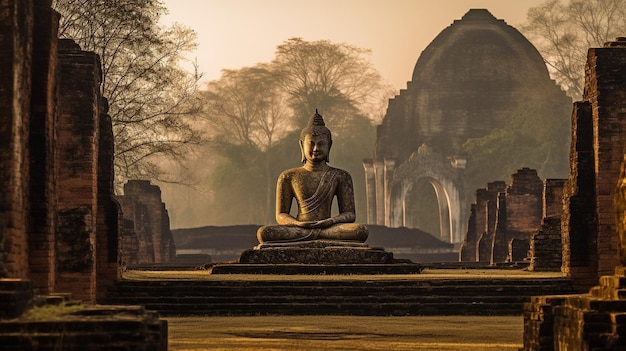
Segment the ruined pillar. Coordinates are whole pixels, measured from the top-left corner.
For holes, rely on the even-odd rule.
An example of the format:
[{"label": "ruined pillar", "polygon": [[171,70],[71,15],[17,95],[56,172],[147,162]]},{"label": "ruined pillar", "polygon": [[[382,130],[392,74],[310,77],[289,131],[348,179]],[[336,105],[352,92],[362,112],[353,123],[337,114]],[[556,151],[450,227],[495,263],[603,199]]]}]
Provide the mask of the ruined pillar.
[{"label": "ruined pillar", "polygon": [[374,163],[373,159],[364,159],[363,164],[365,176],[366,202],[367,210],[367,223],[376,223],[376,181],[375,174]]},{"label": "ruined pillar", "polygon": [[56,81],[58,30],[59,14],[51,9],[51,1],[37,1],[34,6],[34,24],[33,51],[32,90],[29,141],[30,174],[29,179],[29,212],[28,237],[30,278],[35,289],[42,294],[54,292],[56,278],[55,267],[56,183],[55,155],[56,139],[56,109],[57,79]]},{"label": "ruined pillar", "polygon": [[[167,263],[174,259],[175,255],[175,247],[172,234],[169,227],[169,217],[165,205],[162,201],[160,188],[146,180],[129,180],[124,186],[124,195],[116,197],[121,205],[124,219],[129,220],[133,222],[133,230],[137,238],[138,249],[137,260],[139,264]],[[135,254],[124,247],[122,250],[125,256]]]},{"label": "ruined pillar", "polygon": [[384,160],[384,174],[383,178],[384,186],[384,225],[388,227],[392,227],[392,214],[391,183],[392,181],[396,163],[396,159],[386,158]]},{"label": "ruined pillar", "polygon": [[98,144],[98,164],[97,195],[96,242],[97,247],[96,260],[97,274],[96,278],[97,288],[97,300],[102,301],[107,299],[109,291],[113,288],[115,281],[121,278],[121,268],[119,264],[119,253],[121,236],[121,210],[118,202],[114,198],[114,138],[111,118],[108,114],[108,101],[103,98],[100,109]]},{"label": "ruined pillar", "polygon": [[477,236],[475,246],[475,253],[476,261],[487,263],[491,262],[491,255],[496,224],[498,205],[498,194],[506,189],[506,183],[503,181],[495,181],[487,184],[486,189],[478,189],[475,196],[476,210],[476,228]]},{"label": "ruined pillar", "polygon": [[556,217],[560,218],[563,212],[563,193],[566,179],[547,179],[544,181],[543,202],[542,206],[543,210],[542,217]]},{"label": "ruined pillar", "polygon": [[508,213],[507,208],[507,201],[506,192],[499,192],[497,198],[494,231],[490,242],[485,242],[483,247],[481,247],[481,261],[485,260],[482,254],[488,251],[489,256],[488,261],[491,264],[505,261],[508,250],[507,231],[507,217]]},{"label": "ruined pillar", "polygon": [[376,224],[381,225],[385,225],[385,200],[384,165],[383,161],[375,160],[374,165],[376,181]]},{"label": "ruined pillar", "polygon": [[589,101],[592,106],[595,164],[596,176],[595,180],[596,195],[597,227],[598,276],[614,274],[614,268],[620,264],[619,251],[619,241],[615,219],[615,211],[614,202],[626,138],[626,90],[624,84],[626,80],[626,38],[619,38],[614,42],[609,42],[602,48],[591,48],[588,53],[588,59],[586,67],[590,79],[586,79],[584,99]]},{"label": "ruined pillar", "polygon": [[529,270],[534,271],[560,271],[562,264],[562,249],[563,251],[561,232],[561,217],[563,210],[563,191],[565,179],[547,179],[544,181],[543,202],[543,218],[539,230],[531,235],[529,257],[530,261]]},{"label": "ruined pillar", "polygon": [[491,238],[488,234],[487,225],[488,209],[487,205],[489,201],[495,202],[497,193],[490,192],[486,189],[477,189],[475,195],[475,228],[476,236],[473,243],[468,243],[468,250],[473,247],[474,255],[473,253],[474,259],[471,261],[480,261],[479,242],[483,237],[487,238]]},{"label": "ruined pillar", "polygon": [[626,57],[626,39],[620,38],[617,42],[608,43],[602,48],[592,48],[588,50],[584,100],[574,104],[572,119],[572,144],[570,154],[570,175],[564,192],[565,206],[562,221],[562,226],[564,253],[562,270],[578,281],[591,287],[602,275],[612,274],[616,265],[620,265],[619,250],[620,245],[616,226],[614,201],[626,139],[626,119],[624,113],[626,92],[624,88]]},{"label": "ruined pillar", "polygon": [[593,141],[593,122],[591,108],[590,102],[576,102],[573,107],[572,120],[572,134],[570,152],[570,172],[569,177],[564,186],[563,197],[564,206],[561,221],[563,256],[562,272],[573,278],[584,286],[589,287],[597,282],[597,248],[594,244],[597,236],[597,227],[595,193],[595,179]]},{"label": "ruined pillar", "polygon": [[33,12],[32,1],[5,0],[0,2],[0,73],[0,119],[0,277],[27,278],[29,274],[27,226],[28,209],[29,159],[28,145],[31,84]]},{"label": "ruined pillar", "polygon": [[96,301],[96,253],[97,237],[96,233],[98,209],[98,164],[99,116],[101,105],[100,86],[101,78],[100,61],[97,55],[91,52],[82,51],[79,46],[70,40],[59,40],[59,58],[58,150],[57,159],[59,177],[58,182],[58,219],[56,243],[57,251],[57,286],[59,291],[70,292],[75,299],[92,303]]},{"label": "ruined pillar", "polygon": [[[507,261],[507,257],[512,257],[509,247],[512,240],[517,239],[528,242],[532,234],[540,227],[543,212],[542,208],[543,198],[543,183],[537,174],[536,170],[527,168],[523,168],[516,171],[511,177],[511,182],[505,191],[506,213],[506,220],[505,224],[497,229],[494,238],[494,243],[492,257],[492,263],[503,262]],[[497,220],[501,221],[500,214]]]},{"label": "ruined pillar", "polygon": [[470,214],[467,227],[468,227],[465,239],[461,245],[459,252],[459,262],[477,262],[477,237],[478,239],[477,230],[477,205],[471,203]]},{"label": "ruined pillar", "polygon": [[589,48],[585,76],[584,101],[575,103],[572,119],[572,141],[570,155],[570,174],[564,190],[564,205],[562,219],[563,247],[563,268],[579,290],[588,289],[585,294],[535,297],[524,307],[524,350],[556,349],[563,350],[624,350],[626,332],[624,316],[626,312],[624,295],[626,272],[624,251],[624,222],[626,206],[624,187],[626,174],[624,160],[626,137],[626,38],[619,38],[616,42],[608,42],[601,48]]}]

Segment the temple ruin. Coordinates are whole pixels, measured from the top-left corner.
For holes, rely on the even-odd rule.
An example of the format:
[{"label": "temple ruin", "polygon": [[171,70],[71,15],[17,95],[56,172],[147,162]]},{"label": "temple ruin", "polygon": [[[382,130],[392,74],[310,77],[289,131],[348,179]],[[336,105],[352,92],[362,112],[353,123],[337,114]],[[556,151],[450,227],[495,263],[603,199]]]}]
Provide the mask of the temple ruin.
[{"label": "temple ruin", "polygon": [[106,294],[107,289],[120,275],[118,260],[119,207],[113,198],[113,139],[106,101],[100,94],[101,71],[99,58],[95,53],[83,51],[71,40],[57,40],[58,15],[47,2],[9,1],[6,5],[0,54],[3,72],[13,72],[3,76],[1,102],[5,120],[0,129],[2,144],[1,162],[3,166],[0,179],[4,190],[0,196],[0,220],[3,249],[0,264],[0,276],[29,280],[38,292],[47,293],[61,291],[71,293],[74,298],[90,303],[96,302]]},{"label": "temple ruin", "polygon": [[[120,207],[113,195],[113,136],[106,98],[101,95],[102,70],[99,55],[83,50],[71,40],[57,38],[59,15],[51,8],[51,0],[7,0],[0,3],[0,108],[3,117],[0,126],[0,271],[0,333],[6,349],[30,349],[61,346],[68,349],[89,348],[92,344],[106,347],[105,338],[114,344],[119,337],[132,336],[126,343],[129,348],[167,350],[167,324],[153,312],[148,312],[140,306],[114,307],[97,307],[107,300],[114,284],[121,276],[119,235],[121,219]],[[29,307],[50,303],[61,304],[66,302],[87,305],[82,311],[63,320],[56,320],[56,334],[40,323],[12,319],[20,316]],[[109,321],[105,329],[97,316],[106,315]],[[117,318],[118,313],[124,314],[126,323]],[[71,335],[62,331],[71,329],[76,332]]]},{"label": "temple ruin", "polygon": [[563,212],[561,218],[561,227],[563,251],[562,270],[579,287],[589,289],[587,294],[550,296],[537,296],[524,306],[524,350],[620,350],[626,348],[626,324],[623,292],[626,287],[624,283],[626,277],[624,248],[626,244],[619,237],[624,238],[625,228],[626,199],[623,185],[626,178],[624,150],[626,141],[626,38],[619,38],[599,48],[591,48],[588,52],[583,100],[575,103],[572,115],[572,139],[570,157],[570,175],[563,189]]},{"label": "temple ruin", "polygon": [[116,196],[121,206],[124,218],[122,236],[122,261],[125,266],[130,266],[167,263],[173,261],[176,256],[176,249],[173,236],[170,227],[168,212],[161,198],[161,191],[159,187],[151,184],[149,180],[129,180],[124,186],[124,194]]},{"label": "temple ruin", "polygon": [[[550,78],[542,57],[532,44],[514,28],[497,19],[484,9],[473,9],[441,32],[421,54],[415,66],[412,79],[398,95],[391,99],[384,119],[378,130],[374,157],[363,161],[366,176],[367,223],[398,227],[419,228],[419,215],[415,208],[419,201],[432,201],[437,208],[440,232],[433,234],[441,240],[453,243],[461,243],[466,235],[470,203],[464,172],[468,161],[462,146],[468,139],[482,137],[503,126],[519,106],[540,96],[555,96],[551,103],[570,107],[571,101]],[[424,191],[424,184],[435,193],[428,198]],[[492,179],[484,179],[484,185]]]}]

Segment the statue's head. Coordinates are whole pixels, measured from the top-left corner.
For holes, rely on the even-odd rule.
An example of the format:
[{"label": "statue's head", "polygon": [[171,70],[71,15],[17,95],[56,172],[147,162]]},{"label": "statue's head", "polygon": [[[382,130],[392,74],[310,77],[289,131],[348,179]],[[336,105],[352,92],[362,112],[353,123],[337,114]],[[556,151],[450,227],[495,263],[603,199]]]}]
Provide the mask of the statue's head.
[{"label": "statue's head", "polygon": [[301,162],[306,162],[306,159],[304,143],[307,136],[316,137],[322,137],[326,138],[327,143],[328,147],[328,151],[326,155],[325,161],[329,163],[329,152],[332,145],[332,138],[330,130],[326,127],[323,118],[316,109],[315,114],[310,118],[306,127],[301,131],[299,141],[301,152]]}]

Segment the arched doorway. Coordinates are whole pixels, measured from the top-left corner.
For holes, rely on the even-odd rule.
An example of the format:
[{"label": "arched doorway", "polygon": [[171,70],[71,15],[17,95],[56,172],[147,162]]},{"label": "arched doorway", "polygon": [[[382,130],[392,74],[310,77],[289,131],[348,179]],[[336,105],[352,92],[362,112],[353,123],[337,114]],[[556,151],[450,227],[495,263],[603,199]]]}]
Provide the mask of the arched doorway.
[{"label": "arched doorway", "polygon": [[394,189],[393,214],[395,219],[391,224],[396,227],[403,226],[409,228],[416,228],[429,233],[434,236],[445,242],[454,242],[454,236],[452,230],[452,221],[450,207],[450,199],[444,186],[438,181],[430,177],[422,177],[403,181]]}]

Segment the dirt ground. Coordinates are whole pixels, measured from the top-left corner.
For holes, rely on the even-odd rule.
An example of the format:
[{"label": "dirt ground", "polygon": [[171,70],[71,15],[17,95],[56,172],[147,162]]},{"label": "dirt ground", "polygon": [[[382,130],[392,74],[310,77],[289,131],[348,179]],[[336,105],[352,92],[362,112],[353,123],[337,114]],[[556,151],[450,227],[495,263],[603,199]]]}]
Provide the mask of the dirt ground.
[{"label": "dirt ground", "polygon": [[395,317],[327,316],[254,316],[252,317],[183,317],[167,318],[169,325],[169,349],[174,351],[193,350],[304,350],[319,351],[323,350],[398,351],[410,350],[453,351],[461,350],[470,351],[512,351],[522,349],[523,320],[522,316],[488,317],[469,316],[421,317],[417,316]]}]

